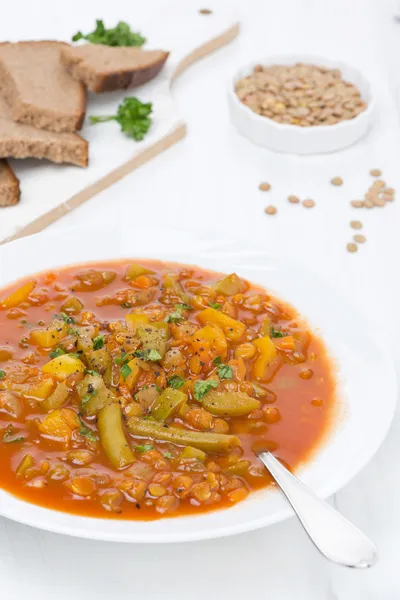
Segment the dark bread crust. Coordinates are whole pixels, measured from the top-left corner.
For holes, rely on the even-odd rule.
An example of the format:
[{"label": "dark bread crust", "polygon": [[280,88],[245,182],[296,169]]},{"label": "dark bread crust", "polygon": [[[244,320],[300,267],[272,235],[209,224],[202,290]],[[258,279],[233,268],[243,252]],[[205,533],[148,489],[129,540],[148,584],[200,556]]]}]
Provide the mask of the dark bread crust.
[{"label": "dark bread crust", "polygon": [[[12,73],[8,73],[6,67],[2,64],[1,57],[1,47],[12,44],[11,42],[0,42],[0,92],[11,108],[14,120],[37,127],[57,132],[73,132],[82,128],[86,112],[87,91],[85,85],[79,81],[79,88],[78,110],[73,113],[62,123],[59,116],[54,115],[54,122],[51,117],[51,110],[46,109],[40,110],[40,107],[35,107],[22,101],[18,96],[19,93],[15,82],[12,77]],[[18,46],[28,46],[34,48],[40,46],[48,46],[54,44],[60,51],[60,57],[62,47],[71,47],[67,43],[54,40],[43,40],[41,41],[27,41],[17,42]]]},{"label": "dark bread crust", "polygon": [[[70,47],[61,50],[60,54],[62,62],[67,70],[75,79],[84,83],[91,92],[99,93],[143,85],[154,78],[162,69],[169,55],[169,52],[158,51],[154,51],[159,56],[147,65],[137,66],[124,66],[113,70],[101,68],[96,68],[87,63],[85,56],[79,55],[79,47],[72,47],[72,51],[69,51]],[[91,45],[91,52],[95,52],[101,46]],[[145,51],[142,54],[150,54]]]},{"label": "dark bread crust", "polygon": [[0,207],[12,206],[18,203],[20,199],[20,183],[12,168],[6,160],[0,160]]},{"label": "dark bread crust", "polygon": [[111,74],[98,74],[96,78],[94,87],[90,89],[95,92],[99,93],[121,89],[125,89],[129,87],[137,87],[146,83],[153,79],[160,72],[168,57],[169,53],[166,52],[158,61],[149,67],[133,71],[126,71],[122,70]]}]

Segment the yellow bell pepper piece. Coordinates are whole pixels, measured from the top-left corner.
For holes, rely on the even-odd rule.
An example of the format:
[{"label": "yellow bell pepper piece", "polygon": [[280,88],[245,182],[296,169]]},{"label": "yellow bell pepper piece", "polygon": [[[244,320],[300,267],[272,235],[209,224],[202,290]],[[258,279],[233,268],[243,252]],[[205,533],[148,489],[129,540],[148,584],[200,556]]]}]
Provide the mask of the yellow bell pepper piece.
[{"label": "yellow bell pepper piece", "polygon": [[253,345],[256,347],[259,352],[258,356],[254,362],[252,372],[254,377],[258,379],[262,379],[265,373],[267,366],[275,360],[277,352],[276,348],[270,337],[264,336],[265,337],[258,338],[253,341]]},{"label": "yellow bell pepper piece", "polygon": [[45,399],[49,397],[53,390],[54,386],[54,380],[50,377],[45,377],[40,374],[39,375],[24,383],[16,383],[6,379],[0,381],[0,389],[10,391],[22,396],[29,398]]},{"label": "yellow bell pepper piece", "polygon": [[70,354],[65,354],[53,359],[47,363],[42,367],[42,372],[50,374],[59,381],[63,381],[69,375],[76,372],[84,372],[85,366],[83,362],[79,359],[71,356]]},{"label": "yellow bell pepper piece", "polygon": [[149,323],[149,319],[147,315],[143,313],[131,313],[127,315],[126,315],[125,319],[128,327],[129,329],[134,330],[143,325],[147,325]]},{"label": "yellow bell pepper piece", "polygon": [[216,292],[225,296],[230,296],[238,294],[246,290],[246,284],[236,273],[232,273],[218,281],[215,286]]},{"label": "yellow bell pepper piece", "polygon": [[246,328],[245,324],[235,319],[234,319],[215,309],[210,307],[202,311],[198,315],[198,319],[202,325],[216,325],[220,327],[228,340],[233,341],[239,340],[243,335]]},{"label": "yellow bell pepper piece", "polygon": [[127,363],[129,367],[131,370],[131,372],[126,379],[125,381],[122,376],[121,374],[120,376],[120,383],[126,385],[130,391],[132,390],[138,379],[140,372],[140,367],[139,367],[137,359],[133,358],[135,359],[133,359]]},{"label": "yellow bell pepper piece", "polygon": [[10,294],[10,295],[0,302],[0,308],[7,309],[16,307],[22,303],[22,302],[26,301],[36,285],[36,281],[34,280],[25,284]]},{"label": "yellow bell pepper piece", "polygon": [[221,328],[215,325],[206,325],[195,332],[191,337],[191,345],[193,350],[200,361],[206,362],[210,361],[213,357],[220,356],[225,359],[227,352],[227,341],[224,333]]},{"label": "yellow bell pepper piece", "polygon": [[59,344],[62,338],[66,336],[68,327],[64,322],[63,325],[59,327],[50,327],[46,329],[36,329],[31,331],[30,335],[33,342],[39,346],[45,348],[49,348]]},{"label": "yellow bell pepper piece", "polygon": [[61,442],[67,445],[71,438],[72,431],[80,426],[78,418],[75,412],[70,409],[55,409],[44,418],[42,422],[38,423],[38,428],[41,433],[47,437],[51,438],[55,441]]}]

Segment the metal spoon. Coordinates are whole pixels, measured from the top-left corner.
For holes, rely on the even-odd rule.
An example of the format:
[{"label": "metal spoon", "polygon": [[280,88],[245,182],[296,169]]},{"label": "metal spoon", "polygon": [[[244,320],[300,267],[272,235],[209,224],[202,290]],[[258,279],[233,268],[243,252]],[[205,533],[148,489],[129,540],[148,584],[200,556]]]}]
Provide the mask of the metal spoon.
[{"label": "metal spoon", "polygon": [[269,452],[265,451],[257,454],[260,459],[271,474],[291,505],[307,534],[317,549],[329,560],[347,567],[360,568],[367,568],[372,566],[377,562],[378,556],[377,548],[362,532],[336,511],[325,501],[318,497],[287,469]]}]

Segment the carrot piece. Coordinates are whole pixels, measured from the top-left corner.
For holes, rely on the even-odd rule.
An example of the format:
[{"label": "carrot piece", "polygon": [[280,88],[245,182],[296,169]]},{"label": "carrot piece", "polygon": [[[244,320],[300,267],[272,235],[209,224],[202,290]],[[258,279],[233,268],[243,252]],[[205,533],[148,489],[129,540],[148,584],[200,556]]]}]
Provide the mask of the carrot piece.
[{"label": "carrot piece", "polygon": [[277,348],[281,350],[294,350],[295,346],[294,344],[294,340],[293,336],[285,336],[281,338],[274,338],[274,343]]}]

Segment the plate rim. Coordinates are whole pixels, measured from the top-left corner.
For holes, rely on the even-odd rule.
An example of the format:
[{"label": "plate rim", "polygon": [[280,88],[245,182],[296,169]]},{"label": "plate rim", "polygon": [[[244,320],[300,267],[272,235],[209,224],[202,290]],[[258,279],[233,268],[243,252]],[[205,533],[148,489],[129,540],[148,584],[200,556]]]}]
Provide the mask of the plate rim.
[{"label": "plate rim", "polygon": [[[249,518],[243,521],[218,527],[202,529],[200,520],[198,530],[193,532],[165,533],[128,533],[124,535],[118,532],[97,528],[95,524],[112,523],[136,523],[149,524],[155,521],[143,521],[93,518],[50,509],[31,503],[0,489],[0,515],[20,523],[54,533],[89,539],[127,543],[172,543],[196,541],[219,538],[255,530],[284,520],[294,515],[289,505],[283,506],[271,514],[255,519]],[[392,353],[379,340],[374,327],[362,312],[361,318],[373,332],[372,337],[383,356],[387,372],[386,386],[389,381],[389,397],[391,401],[387,411],[381,436],[377,442],[369,444],[368,451],[354,470],[332,486],[328,483],[320,486],[319,495],[324,498],[328,497],[340,490],[362,471],[379,449],[386,438],[392,423],[397,403],[397,376]],[[253,256],[266,258],[276,266],[283,265],[289,268],[295,266],[312,278],[315,282],[331,288],[352,311],[356,310],[350,299],[342,294],[321,275],[314,273],[294,259],[283,258],[269,253],[256,245],[249,247],[248,242],[239,239],[233,240],[217,240],[214,236],[202,238],[198,232],[190,232],[195,241],[201,239],[212,251],[221,253],[226,245],[246,248],[248,260]],[[34,243],[40,238],[40,244],[44,241],[71,237],[78,233],[94,231],[88,228],[70,228],[60,232],[43,232],[15,240],[0,247],[0,269],[3,252],[18,245]],[[171,523],[188,519],[200,519],[204,516],[227,512],[226,508],[195,516],[180,516],[157,520]],[[39,517],[34,515],[31,519],[23,510],[17,511],[20,505],[43,512]],[[5,495],[17,504],[15,510],[7,510],[2,500]],[[77,525],[64,524],[60,523],[58,517],[70,517]],[[70,264],[84,264],[92,260],[64,262],[58,266],[64,267]],[[324,439],[317,448],[314,456],[306,464],[311,464],[324,444]],[[162,231],[158,228],[142,228],[142,232],[146,231],[153,234]],[[188,235],[188,232],[177,229],[170,229],[169,233]],[[82,519],[88,519],[94,526],[88,527],[78,522]],[[11,282],[2,283],[2,274],[0,270],[0,287],[4,286]],[[268,493],[280,494],[278,490],[269,488]],[[159,260],[171,261],[174,259],[159,256]],[[180,260],[183,264],[188,264],[183,254]],[[199,254],[199,263],[201,267],[201,250],[195,249]],[[231,260],[237,260],[238,254],[234,255]],[[47,267],[34,272],[46,270],[52,267]],[[108,257],[109,261],[120,259]],[[253,497],[259,492],[253,492]],[[134,251],[132,257],[138,253]],[[115,256],[111,250],[110,255]],[[229,511],[235,510],[233,506]],[[103,259],[93,259],[99,261]]]}]

